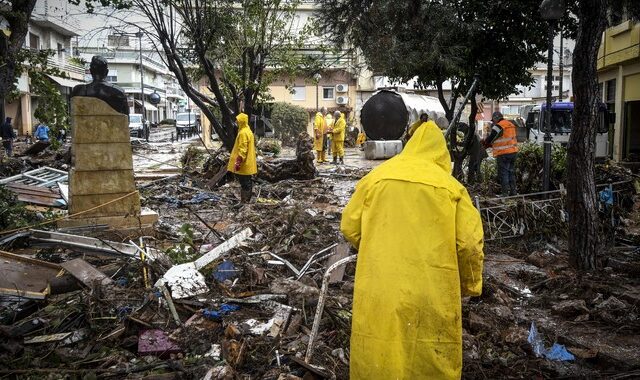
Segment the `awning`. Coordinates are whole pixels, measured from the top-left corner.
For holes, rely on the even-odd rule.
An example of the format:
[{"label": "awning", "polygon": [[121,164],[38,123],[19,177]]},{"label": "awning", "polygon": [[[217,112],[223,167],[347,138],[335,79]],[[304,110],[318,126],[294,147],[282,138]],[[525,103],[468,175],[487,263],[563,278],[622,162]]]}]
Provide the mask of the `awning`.
[{"label": "awning", "polygon": [[[158,108],[148,102],[144,102],[144,106],[145,110],[150,111],[158,111]],[[136,99],[135,102],[140,105],[142,105],[142,103],[141,101]]]},{"label": "awning", "polygon": [[57,76],[47,74],[47,76],[61,86],[66,87],[72,88],[76,86],[76,85],[85,84],[85,82],[83,82],[71,79],[59,77]]}]

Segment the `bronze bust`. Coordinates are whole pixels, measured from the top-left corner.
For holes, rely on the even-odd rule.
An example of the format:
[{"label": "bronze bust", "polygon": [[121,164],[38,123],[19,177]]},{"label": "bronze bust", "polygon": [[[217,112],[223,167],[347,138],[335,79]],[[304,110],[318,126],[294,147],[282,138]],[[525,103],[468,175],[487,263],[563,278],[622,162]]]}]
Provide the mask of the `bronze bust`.
[{"label": "bronze bust", "polygon": [[94,97],[103,100],[118,112],[127,115],[129,114],[129,108],[127,98],[124,92],[121,88],[105,81],[109,70],[107,61],[102,56],[93,56],[90,65],[90,72],[92,76],[92,82],[88,84],[78,85],[72,89],[71,97],[78,96]]}]

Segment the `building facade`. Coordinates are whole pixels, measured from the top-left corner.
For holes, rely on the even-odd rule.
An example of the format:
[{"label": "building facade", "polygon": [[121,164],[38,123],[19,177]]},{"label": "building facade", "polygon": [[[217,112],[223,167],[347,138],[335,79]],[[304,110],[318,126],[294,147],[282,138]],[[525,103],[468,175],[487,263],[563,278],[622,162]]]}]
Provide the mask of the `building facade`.
[{"label": "building facade", "polygon": [[614,160],[640,162],[640,24],[637,20],[627,19],[606,30],[599,50],[597,63],[600,94],[610,111],[615,112],[615,123],[610,138],[612,148],[611,153]]},{"label": "building facade", "polygon": [[[71,55],[71,42],[73,37],[77,36],[77,20],[70,16],[67,2],[56,2],[55,6],[44,0],[39,0],[36,4],[29,25],[29,30],[24,42],[24,48],[35,50],[49,50],[55,53],[48,60],[48,65],[59,70],[65,74],[66,78],[50,75],[49,77],[69,104],[71,89],[76,85],[84,83],[84,66]],[[35,125],[40,122],[34,117],[34,113],[38,106],[38,96],[32,90],[27,72],[23,74],[18,80],[19,97],[13,102],[5,105],[6,116],[13,118],[13,125],[20,135],[32,134]]]},{"label": "building facade", "polygon": [[[77,47],[77,52],[84,61],[89,62],[94,55],[102,56],[108,61],[109,67],[108,81],[122,88],[129,98],[130,113],[145,114],[145,118],[154,124],[165,119],[175,119],[175,115],[185,107],[186,98],[180,88],[174,75],[169,71],[156,51],[143,48],[140,52],[137,38],[128,36],[116,36],[119,38],[108,38],[109,44],[104,47]],[[150,102],[149,96],[154,93],[160,95],[160,103],[155,105]],[[91,80],[87,65],[85,77],[87,81]],[[142,54],[142,74],[140,68],[140,54]],[[142,95],[142,88],[144,88],[144,95]]]}]

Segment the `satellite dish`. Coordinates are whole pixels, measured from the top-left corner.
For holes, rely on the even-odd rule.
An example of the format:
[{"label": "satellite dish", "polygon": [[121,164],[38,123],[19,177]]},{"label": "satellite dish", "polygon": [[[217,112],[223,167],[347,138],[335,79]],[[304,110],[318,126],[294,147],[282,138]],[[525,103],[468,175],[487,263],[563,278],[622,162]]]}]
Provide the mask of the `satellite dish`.
[{"label": "satellite dish", "polygon": [[156,105],[160,103],[161,99],[160,95],[156,92],[155,92],[149,95],[149,102],[154,105]]}]

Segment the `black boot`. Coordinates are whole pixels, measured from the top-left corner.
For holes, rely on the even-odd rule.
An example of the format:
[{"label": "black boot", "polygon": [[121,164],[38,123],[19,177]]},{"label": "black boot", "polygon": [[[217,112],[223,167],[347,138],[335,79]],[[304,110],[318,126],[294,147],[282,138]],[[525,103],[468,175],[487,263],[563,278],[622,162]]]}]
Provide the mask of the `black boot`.
[{"label": "black boot", "polygon": [[344,165],[344,158],[342,157],[339,158],[340,164]]},{"label": "black boot", "polygon": [[252,197],[252,191],[250,190],[241,190],[241,203],[245,204],[250,202],[250,201]]},{"label": "black boot", "polygon": [[335,165],[336,163],[337,165],[337,157],[335,156],[334,155],[332,163]]}]

